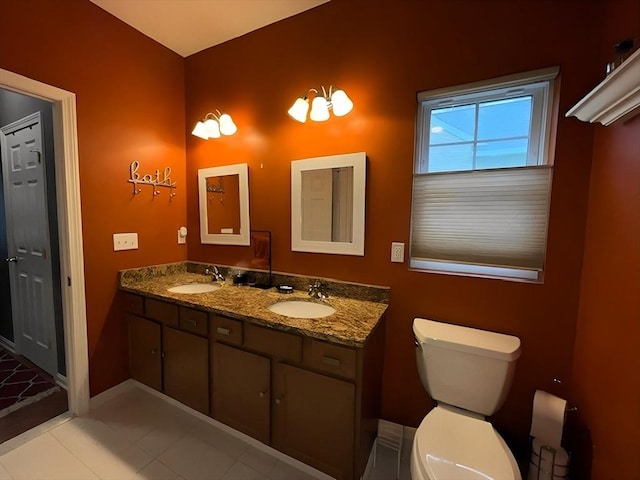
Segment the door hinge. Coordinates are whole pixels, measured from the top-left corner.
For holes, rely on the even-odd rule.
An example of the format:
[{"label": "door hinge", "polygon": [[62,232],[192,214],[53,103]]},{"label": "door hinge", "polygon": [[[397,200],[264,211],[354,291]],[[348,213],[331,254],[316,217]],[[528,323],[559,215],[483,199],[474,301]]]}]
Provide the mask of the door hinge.
[{"label": "door hinge", "polygon": [[71,279],[68,275],[67,277],[67,284],[70,288],[71,284]]}]

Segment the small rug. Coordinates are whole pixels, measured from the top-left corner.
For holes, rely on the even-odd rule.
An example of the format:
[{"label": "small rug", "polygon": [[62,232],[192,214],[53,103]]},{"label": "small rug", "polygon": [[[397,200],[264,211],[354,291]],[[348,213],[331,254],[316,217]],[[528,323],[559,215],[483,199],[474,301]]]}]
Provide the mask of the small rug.
[{"label": "small rug", "polygon": [[12,412],[30,404],[34,403],[43,398],[54,393],[60,389],[52,380],[37,370],[19,361],[19,359],[0,346],[0,419]]}]

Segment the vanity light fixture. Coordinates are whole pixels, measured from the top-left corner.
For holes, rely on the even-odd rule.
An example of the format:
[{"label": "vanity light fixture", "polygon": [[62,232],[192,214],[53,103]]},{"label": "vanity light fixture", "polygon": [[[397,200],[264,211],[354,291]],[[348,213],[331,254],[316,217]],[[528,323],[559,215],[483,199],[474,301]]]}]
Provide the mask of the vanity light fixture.
[{"label": "vanity light fixture", "polygon": [[325,121],[329,119],[329,110],[333,111],[334,115],[339,116],[343,116],[349,113],[353,108],[353,103],[344,90],[330,86],[328,93],[323,85],[320,91],[313,88],[308,90],[307,94],[298,98],[288,111],[288,114],[294,119],[302,123],[306,123],[307,114],[309,110],[309,92],[314,92],[315,94],[311,103],[311,110],[309,114],[309,118],[314,121]]},{"label": "vanity light fixture", "polygon": [[223,135],[233,135],[238,130],[230,115],[224,113],[223,115],[218,109],[216,114],[209,112],[202,120],[198,121],[191,133],[205,140],[212,138],[219,138]]}]

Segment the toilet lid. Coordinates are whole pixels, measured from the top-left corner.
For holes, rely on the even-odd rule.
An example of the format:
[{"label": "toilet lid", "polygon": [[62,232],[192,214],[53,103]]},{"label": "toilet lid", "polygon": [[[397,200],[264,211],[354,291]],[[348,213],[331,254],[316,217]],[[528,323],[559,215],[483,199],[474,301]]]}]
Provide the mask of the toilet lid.
[{"label": "toilet lid", "polygon": [[520,480],[521,478],[516,462],[506,444],[489,422],[471,417],[449,410],[445,407],[437,406],[424,419],[417,430],[414,441],[414,451],[419,457],[419,465],[425,478],[433,480]]}]

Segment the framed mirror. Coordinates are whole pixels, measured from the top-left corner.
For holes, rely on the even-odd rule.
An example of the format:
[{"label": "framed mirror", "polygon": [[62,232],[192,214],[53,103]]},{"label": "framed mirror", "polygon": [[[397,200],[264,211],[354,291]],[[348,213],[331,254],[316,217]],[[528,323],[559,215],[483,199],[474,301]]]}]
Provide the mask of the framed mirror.
[{"label": "framed mirror", "polygon": [[200,216],[200,232],[201,242],[205,244],[250,245],[249,195],[248,190],[248,166],[246,163],[233,165],[198,169],[199,202]]},{"label": "framed mirror", "polygon": [[366,153],[360,153],[320,157],[293,161],[291,169],[292,201],[292,251],[364,256],[366,160]]}]

